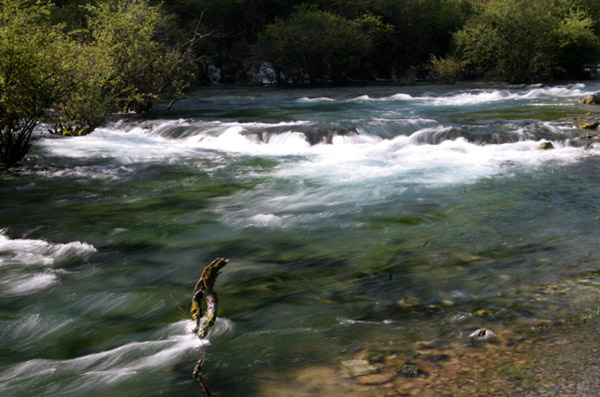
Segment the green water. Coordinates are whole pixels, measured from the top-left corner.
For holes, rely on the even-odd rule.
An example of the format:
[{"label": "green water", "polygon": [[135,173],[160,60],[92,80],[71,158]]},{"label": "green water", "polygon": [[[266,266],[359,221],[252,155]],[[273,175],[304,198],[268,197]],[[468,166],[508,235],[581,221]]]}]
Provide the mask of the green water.
[{"label": "green water", "polygon": [[[298,372],[322,367],[335,368],[361,351],[394,346],[398,355],[409,354],[417,341],[438,340],[460,352],[473,328],[486,327],[498,333],[521,333],[543,321],[569,321],[570,327],[554,329],[543,342],[535,334],[518,343],[537,346],[529,360],[540,360],[539,351],[573,335],[573,348],[551,362],[556,373],[579,373],[587,394],[600,390],[597,366],[584,374],[573,356],[596,347],[597,339],[579,340],[597,334],[598,320],[574,321],[598,306],[600,161],[599,143],[580,141],[573,119],[595,109],[578,104],[579,97],[600,88],[597,83],[551,86],[422,86],[412,87],[376,86],[313,90],[212,87],[195,91],[168,113],[162,108],[145,118],[128,116],[85,137],[54,138],[43,134],[21,166],[0,173],[0,394],[8,396],[55,395],[204,395],[191,373],[196,361],[206,353],[203,375],[213,394],[222,396],[311,395],[296,384]],[[189,312],[192,290],[205,265],[217,256],[230,258],[215,287],[220,297],[219,318],[205,345],[193,335]],[[530,391],[574,392],[546,373],[523,379]],[[515,369],[503,367],[489,377],[511,378]],[[556,147],[546,152],[536,148],[545,139]],[[490,380],[481,378],[482,396]],[[383,395],[376,387],[366,394]]]}]

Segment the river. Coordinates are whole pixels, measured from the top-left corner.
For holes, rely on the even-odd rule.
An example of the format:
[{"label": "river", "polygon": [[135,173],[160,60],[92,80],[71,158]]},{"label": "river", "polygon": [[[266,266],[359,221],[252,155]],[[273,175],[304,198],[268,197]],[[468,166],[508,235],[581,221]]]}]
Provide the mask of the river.
[{"label": "river", "polygon": [[[213,394],[223,396],[257,396],[465,394],[599,394],[600,384],[598,318],[589,318],[600,302],[600,143],[581,137],[577,119],[600,108],[579,103],[583,95],[600,90],[600,82],[526,86],[491,85],[415,86],[372,85],[317,89],[244,88],[215,85],[194,91],[167,112],[165,104],[147,116],[124,115],[85,137],[58,137],[42,134],[20,166],[0,172],[0,395],[5,396],[94,396],[205,395],[190,373],[198,359],[204,357],[203,376]],[[192,290],[204,267],[217,256],[231,259],[214,286],[220,297],[219,319],[206,340],[194,336],[189,311]],[[482,326],[498,335],[492,343],[475,343],[468,335]],[[541,142],[552,142],[552,150],[539,150]]]}]

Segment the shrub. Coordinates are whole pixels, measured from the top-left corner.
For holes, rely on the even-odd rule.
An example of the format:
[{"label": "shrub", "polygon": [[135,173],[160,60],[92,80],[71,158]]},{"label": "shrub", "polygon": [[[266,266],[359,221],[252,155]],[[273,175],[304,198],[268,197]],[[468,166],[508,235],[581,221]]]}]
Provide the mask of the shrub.
[{"label": "shrub", "polygon": [[51,25],[48,21],[50,6],[38,3],[32,5],[22,0],[0,0],[0,163],[11,165],[21,160],[30,148],[32,134],[40,119],[44,114],[51,107],[73,87],[70,70],[66,61],[72,54],[72,48],[59,26]]},{"label": "shrub", "polygon": [[592,30],[592,22],[585,13],[572,9],[571,4],[568,0],[547,1],[543,0],[492,0],[481,4],[479,13],[468,21],[466,26],[454,36],[462,59],[472,64],[480,75],[490,73],[497,78],[513,83],[522,83],[567,75],[572,76],[580,72],[584,64],[597,59],[599,44]]},{"label": "shrub", "polygon": [[378,35],[384,35],[389,31],[389,27],[381,22],[380,18],[370,15],[350,20],[331,13],[304,6],[297,9],[289,20],[279,19],[267,26],[259,40],[258,55],[275,66],[277,82],[291,82],[295,84],[338,82],[344,80],[358,65],[374,44]]},{"label": "shrub", "polygon": [[457,60],[455,57],[451,56],[444,58],[438,57],[431,55],[429,70],[434,80],[440,80],[445,83],[450,84],[455,82],[462,77],[465,64],[465,62]]}]

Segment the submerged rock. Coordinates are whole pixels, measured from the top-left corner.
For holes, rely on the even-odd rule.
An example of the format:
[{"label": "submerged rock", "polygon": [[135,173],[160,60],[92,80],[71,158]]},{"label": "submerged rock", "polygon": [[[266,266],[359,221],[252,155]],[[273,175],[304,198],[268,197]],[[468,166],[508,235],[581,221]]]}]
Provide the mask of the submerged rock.
[{"label": "submerged rock", "polygon": [[342,367],[348,371],[351,376],[360,376],[372,374],[378,371],[378,368],[370,364],[369,361],[362,359],[355,359],[353,360],[346,360],[341,363]]},{"label": "submerged rock", "polygon": [[492,331],[488,329],[484,328],[479,328],[471,333],[469,336],[469,339],[476,342],[492,342],[497,341],[497,335]]},{"label": "submerged rock", "polygon": [[359,135],[355,128],[350,129],[332,128],[316,127],[302,131],[305,135],[307,140],[311,145],[315,145],[320,143],[333,144],[333,138],[337,136],[344,136]]},{"label": "submerged rock", "polygon": [[303,134],[306,140],[310,145],[325,144],[333,144],[334,137],[342,136],[346,137],[359,135],[358,131],[354,128],[341,128],[325,126],[296,126],[290,130],[289,126],[283,127],[275,127],[260,131],[253,131],[252,133],[256,134],[261,142],[269,142],[274,137],[280,134],[290,132]]},{"label": "submerged rock", "polygon": [[425,375],[427,375],[427,373],[420,368],[417,364],[411,363],[407,363],[407,364],[401,367],[398,372],[405,377],[414,378]]}]

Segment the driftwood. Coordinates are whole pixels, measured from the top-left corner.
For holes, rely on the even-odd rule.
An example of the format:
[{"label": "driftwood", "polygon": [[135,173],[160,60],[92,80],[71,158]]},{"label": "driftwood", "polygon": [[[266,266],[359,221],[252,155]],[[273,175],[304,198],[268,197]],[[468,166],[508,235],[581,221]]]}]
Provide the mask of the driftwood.
[{"label": "driftwood", "polygon": [[[192,318],[197,322],[193,332],[197,334],[199,338],[204,338],[216,320],[218,305],[218,297],[213,288],[220,270],[228,263],[229,259],[217,258],[210,263],[204,270],[194,289],[193,294],[191,311],[193,316]],[[206,314],[202,317],[202,308],[201,303],[203,296],[206,301]]]},{"label": "driftwood", "polygon": [[[191,311],[193,320],[196,324],[193,332],[201,339],[205,338],[216,319],[218,306],[218,297],[213,288],[220,271],[230,260],[223,258],[217,258],[210,263],[203,271],[193,291]],[[209,389],[201,374],[202,366],[204,362],[204,357],[197,362],[192,375],[201,385],[206,395],[211,396]],[[202,316],[202,299],[204,298],[206,302],[206,313]]]}]

